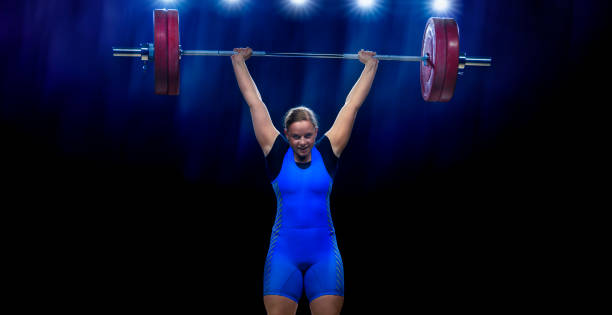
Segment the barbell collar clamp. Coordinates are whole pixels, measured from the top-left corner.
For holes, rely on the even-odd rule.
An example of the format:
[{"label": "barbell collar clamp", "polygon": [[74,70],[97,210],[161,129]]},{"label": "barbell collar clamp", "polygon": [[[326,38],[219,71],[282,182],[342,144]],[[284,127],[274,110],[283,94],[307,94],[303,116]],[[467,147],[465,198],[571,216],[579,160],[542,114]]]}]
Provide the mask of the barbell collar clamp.
[{"label": "barbell collar clamp", "polygon": [[492,62],[492,58],[488,57],[467,57],[465,53],[459,56],[459,63],[458,67],[459,69],[463,69],[467,66],[471,66],[490,67]]},{"label": "barbell collar clamp", "polygon": [[154,46],[151,42],[146,44],[142,44],[140,48],[117,48],[113,47],[113,56],[118,57],[134,57],[139,58],[144,61],[150,60],[154,60]]},{"label": "barbell collar clamp", "polygon": [[113,47],[113,56],[118,57],[136,57],[140,58],[142,53],[140,48],[117,48]]}]

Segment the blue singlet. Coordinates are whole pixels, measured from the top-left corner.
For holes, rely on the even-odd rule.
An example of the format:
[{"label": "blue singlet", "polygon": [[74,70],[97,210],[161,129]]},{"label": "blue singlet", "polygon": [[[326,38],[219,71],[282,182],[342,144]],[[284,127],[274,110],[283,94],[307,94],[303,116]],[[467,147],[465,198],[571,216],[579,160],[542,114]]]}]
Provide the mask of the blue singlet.
[{"label": "blue singlet", "polygon": [[285,138],[279,135],[266,159],[268,172],[277,200],[277,213],[271,236],[269,249],[264,270],[264,295],[280,295],[298,302],[304,290],[309,301],[323,295],[335,295],[344,296],[344,275],[342,259],[339,252],[330,210],[329,201],[338,158],[333,154],[329,140],[325,135],[313,146],[311,162],[301,165],[295,162],[293,151]]}]

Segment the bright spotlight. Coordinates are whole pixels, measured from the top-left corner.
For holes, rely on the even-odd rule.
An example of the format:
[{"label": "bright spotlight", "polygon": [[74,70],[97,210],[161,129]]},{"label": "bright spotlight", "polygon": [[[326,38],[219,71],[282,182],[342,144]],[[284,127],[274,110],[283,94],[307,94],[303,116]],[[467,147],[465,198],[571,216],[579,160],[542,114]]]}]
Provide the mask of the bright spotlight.
[{"label": "bright spotlight", "polygon": [[301,6],[307,3],[307,0],[291,0],[290,2],[294,5]]},{"label": "bright spotlight", "polygon": [[357,0],[357,5],[362,8],[364,9],[368,9],[373,7],[375,4],[375,0]]},{"label": "bright spotlight", "polygon": [[217,6],[223,14],[232,15],[236,14],[240,14],[246,12],[249,5],[250,0],[220,0],[217,2]]},{"label": "bright spotlight", "polygon": [[318,5],[315,1],[305,0],[282,0],[282,11],[284,15],[293,19],[301,20],[306,19],[313,15],[318,9]]},{"label": "bright spotlight", "polygon": [[443,12],[448,10],[450,5],[448,0],[434,0],[432,4],[434,11]]},{"label": "bright spotlight", "polygon": [[350,17],[356,17],[361,20],[374,20],[378,18],[386,11],[386,7],[385,0],[347,0],[347,4],[349,8],[348,13]]},{"label": "bright spotlight", "polygon": [[169,5],[175,8],[180,4],[181,0],[158,0],[155,2],[159,5],[163,6],[167,6]]}]

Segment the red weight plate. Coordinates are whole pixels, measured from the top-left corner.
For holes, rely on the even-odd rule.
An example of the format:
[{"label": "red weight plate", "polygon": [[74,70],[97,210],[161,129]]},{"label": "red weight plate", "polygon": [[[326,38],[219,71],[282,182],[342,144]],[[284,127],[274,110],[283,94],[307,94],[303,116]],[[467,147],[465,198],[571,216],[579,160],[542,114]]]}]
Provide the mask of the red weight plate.
[{"label": "red weight plate", "polygon": [[155,77],[155,93],[158,94],[164,95],[168,94],[168,47],[167,30],[168,26],[167,19],[167,11],[162,9],[156,9],[154,12],[154,55]]},{"label": "red weight plate", "polygon": [[429,60],[425,63],[421,63],[421,85],[422,95],[425,101],[435,102],[439,101],[444,84],[444,79],[446,72],[446,35],[444,18],[430,18],[427,22],[423,40],[422,52],[422,56],[429,55]]},{"label": "red weight plate", "polygon": [[430,99],[430,94],[431,90],[433,69],[430,62],[434,56],[433,52],[435,48],[434,45],[435,45],[433,25],[430,18],[426,26],[423,38],[421,56],[430,56],[430,60],[421,63],[420,68],[420,78],[422,95],[424,100],[427,101]]},{"label": "red weight plate", "polygon": [[439,101],[442,102],[447,102],[451,100],[453,96],[457,78],[459,58],[459,31],[458,26],[455,20],[448,18],[449,19],[444,19],[446,32],[446,72],[444,76],[444,82]]},{"label": "red weight plate", "polygon": [[176,10],[172,9],[167,11],[167,27],[168,59],[168,95],[179,95],[180,77],[180,67],[179,62],[180,58],[179,43],[179,26],[178,11]]}]

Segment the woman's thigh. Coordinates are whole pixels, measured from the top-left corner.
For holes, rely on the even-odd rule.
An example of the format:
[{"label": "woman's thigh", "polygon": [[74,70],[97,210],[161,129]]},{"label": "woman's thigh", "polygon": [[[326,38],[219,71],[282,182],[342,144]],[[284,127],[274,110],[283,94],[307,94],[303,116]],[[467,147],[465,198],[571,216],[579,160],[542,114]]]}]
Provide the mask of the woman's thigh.
[{"label": "woman's thigh", "polygon": [[344,296],[332,295],[324,295],[317,298],[310,302],[310,308],[313,315],[339,315],[343,305],[344,300]]},{"label": "woman's thigh", "polygon": [[277,295],[264,295],[264,304],[268,315],[293,315],[296,313],[298,305],[296,302],[289,298],[283,296]]}]

